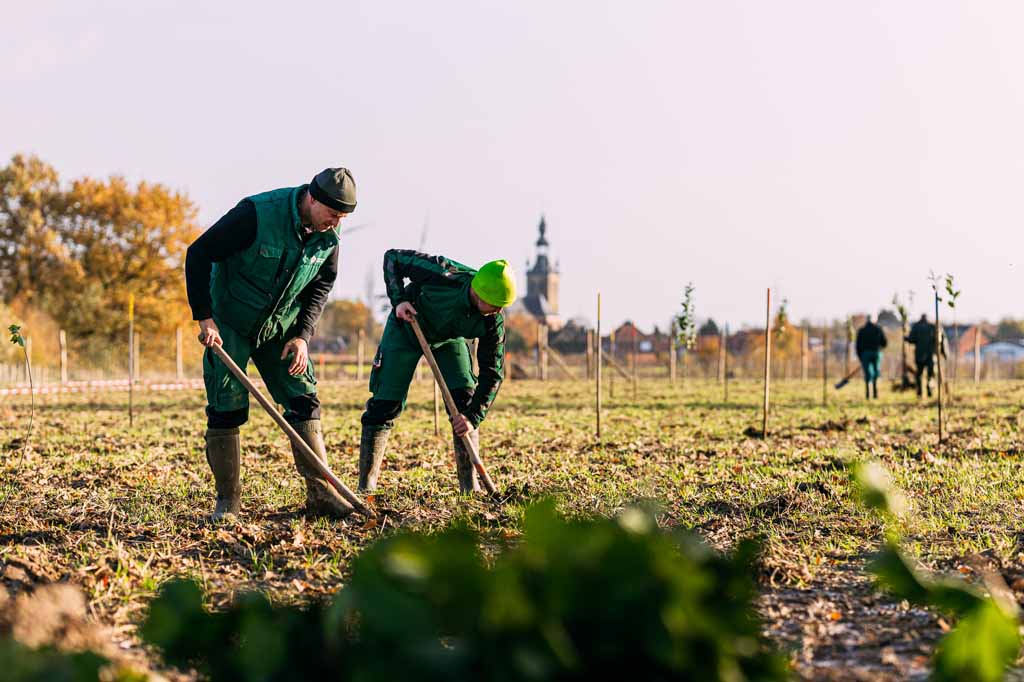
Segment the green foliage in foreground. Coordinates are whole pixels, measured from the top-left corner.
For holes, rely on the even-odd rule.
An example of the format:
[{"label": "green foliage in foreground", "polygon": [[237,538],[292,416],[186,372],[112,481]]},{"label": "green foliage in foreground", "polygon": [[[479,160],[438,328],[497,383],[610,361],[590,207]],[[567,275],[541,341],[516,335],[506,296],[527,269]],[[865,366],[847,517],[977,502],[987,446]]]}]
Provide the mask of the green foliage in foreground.
[{"label": "green foliage in foreground", "polygon": [[99,679],[100,671],[109,663],[106,659],[92,652],[76,653],[63,653],[49,648],[31,649],[10,638],[0,639],[0,668],[3,672],[2,679],[11,682],[90,682]]},{"label": "green foliage in foreground", "polygon": [[616,519],[567,521],[558,516],[550,502],[532,506],[526,513],[523,543],[500,554],[489,568],[478,554],[478,537],[460,527],[432,536],[405,532],[376,543],[356,560],[351,581],[330,604],[306,609],[271,607],[262,595],[246,594],[224,613],[205,612],[200,591],[194,583],[177,581],[166,584],[152,606],[142,631],[145,638],[162,650],[169,664],[195,667],[215,680],[353,679],[364,680],[563,680],[622,679],[730,681],[787,679],[786,663],[764,643],[750,603],[756,591],[751,576],[755,547],[744,542],[732,557],[717,554],[690,534],[660,532],[649,515],[632,509]]},{"label": "green foliage in foreground", "polygon": [[[988,594],[956,578],[937,579],[926,576],[916,566],[916,562],[904,555],[899,546],[900,538],[890,530],[885,545],[868,567],[882,587],[897,596],[919,605],[936,608],[958,618],[957,624],[939,643],[933,658],[934,669],[932,679],[938,682],[998,682],[1004,678],[1007,667],[1014,663],[1020,650],[1019,622],[1016,602],[998,575],[985,575]],[[887,473],[877,464],[869,463],[858,466],[855,473],[864,504],[892,520],[903,514],[902,496],[892,486]]]}]

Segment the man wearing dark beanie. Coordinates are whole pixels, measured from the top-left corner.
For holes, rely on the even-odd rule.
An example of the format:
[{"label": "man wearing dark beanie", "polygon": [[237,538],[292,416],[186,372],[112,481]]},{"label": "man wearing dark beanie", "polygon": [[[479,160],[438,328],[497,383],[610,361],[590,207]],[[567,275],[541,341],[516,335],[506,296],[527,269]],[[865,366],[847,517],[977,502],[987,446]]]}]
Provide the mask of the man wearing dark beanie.
[{"label": "man wearing dark beanie", "polygon": [[[214,476],[217,496],[213,519],[217,521],[240,510],[240,428],[248,419],[249,394],[208,347],[219,344],[243,370],[251,358],[273,399],[285,408],[285,417],[320,459],[327,460],[320,422],[320,405],[307,345],[338,273],[339,222],[356,208],[356,185],[350,172],[344,168],[329,168],[316,175],[309,184],[273,190],[245,198],[204,233],[188,248],[185,267],[189,303],[200,330],[200,342],[207,347],[203,362],[207,399],[206,457]],[[306,513],[342,518],[353,509],[292,446],[296,467],[306,482]]]}]

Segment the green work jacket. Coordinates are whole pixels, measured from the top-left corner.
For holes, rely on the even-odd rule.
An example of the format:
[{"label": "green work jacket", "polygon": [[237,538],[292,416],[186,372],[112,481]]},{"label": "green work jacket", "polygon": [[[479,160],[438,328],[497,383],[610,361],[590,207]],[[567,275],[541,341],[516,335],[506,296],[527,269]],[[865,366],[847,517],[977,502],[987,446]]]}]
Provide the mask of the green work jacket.
[{"label": "green work jacket", "polygon": [[[496,396],[504,377],[505,334],[503,313],[484,315],[474,305],[470,296],[470,284],[476,270],[441,256],[432,256],[412,250],[391,249],[386,252],[384,258],[384,274],[387,293],[394,308],[403,302],[410,302],[417,311],[417,318],[426,339],[431,345],[458,338],[479,338],[477,351],[478,369],[477,386],[466,416],[479,425]],[[418,349],[418,343],[410,326],[403,323],[395,326],[405,337],[402,343]]]},{"label": "green work jacket", "polygon": [[226,323],[243,335],[259,343],[285,334],[295,322],[301,309],[300,293],[316,276],[320,268],[340,242],[337,228],[313,234],[304,242],[302,224],[296,200],[307,185],[278,189],[248,197],[255,207],[257,216],[257,236],[252,245],[221,262],[213,264],[211,280],[211,297],[214,316],[218,323]]}]

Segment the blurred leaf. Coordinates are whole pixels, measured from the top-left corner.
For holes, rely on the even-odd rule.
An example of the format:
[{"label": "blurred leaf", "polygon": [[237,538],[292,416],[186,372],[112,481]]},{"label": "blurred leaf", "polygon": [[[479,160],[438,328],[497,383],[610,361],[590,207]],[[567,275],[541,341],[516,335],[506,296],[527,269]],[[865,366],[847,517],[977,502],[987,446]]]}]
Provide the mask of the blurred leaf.
[{"label": "blurred leaf", "polygon": [[31,649],[12,639],[0,639],[0,668],[3,672],[2,679],[6,682],[94,682],[100,679],[100,671],[109,664],[108,660],[91,652],[75,653],[61,652],[51,648]]},{"label": "blurred leaf", "polygon": [[155,602],[142,633],[177,665],[191,657],[204,673],[217,680],[361,679],[366,680],[408,679],[412,670],[417,680],[584,680],[625,678],[697,680],[787,680],[786,662],[770,650],[752,606],[756,591],[752,578],[757,544],[741,542],[734,556],[719,555],[693,534],[663,534],[649,512],[631,508],[615,519],[564,520],[557,512],[549,499],[526,509],[522,544],[495,557],[492,566],[486,567],[478,551],[480,537],[458,526],[432,536],[401,531],[370,546],[354,561],[351,581],[327,608],[273,608],[260,595],[245,596],[224,613],[205,613],[196,588],[169,583]]},{"label": "blurred leaf", "polygon": [[919,577],[915,568],[911,566],[894,545],[888,544],[875,556],[868,566],[868,570],[875,575],[880,585],[898,597],[920,605],[929,605],[928,589]]},{"label": "blurred leaf", "polygon": [[[933,679],[945,682],[995,682],[1003,679],[1006,668],[1016,660],[1020,647],[1016,602],[1002,598],[998,601],[959,579],[949,578],[937,580],[922,575],[913,563],[900,552],[896,539],[891,538],[868,566],[880,585],[896,596],[920,605],[933,607],[958,616],[960,620],[940,641],[935,653]],[[876,464],[868,463],[856,466],[855,477],[865,504],[884,513],[892,513],[893,488],[886,471]],[[989,583],[999,582],[997,587],[1006,588],[998,576]]]},{"label": "blurred leaf", "polygon": [[997,682],[1003,679],[1007,668],[1016,660],[1020,647],[1020,641],[1017,618],[1008,615],[989,599],[980,602],[974,610],[959,621],[954,629],[942,639],[935,654],[933,680],[940,682]]},{"label": "blurred leaf", "polygon": [[859,462],[853,467],[852,474],[863,504],[869,508],[896,517],[902,516],[906,511],[906,502],[904,497],[895,487],[887,470],[875,461]]}]

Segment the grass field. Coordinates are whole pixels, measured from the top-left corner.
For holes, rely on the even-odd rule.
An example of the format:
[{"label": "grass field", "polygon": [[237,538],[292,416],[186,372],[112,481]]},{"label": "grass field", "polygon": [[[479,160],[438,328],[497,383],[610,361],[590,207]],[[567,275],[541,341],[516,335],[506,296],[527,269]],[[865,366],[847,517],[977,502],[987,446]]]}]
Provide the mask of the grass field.
[{"label": "grass field", "polygon": [[[194,576],[205,585],[217,605],[241,590],[260,589],[282,602],[308,600],[343,586],[350,559],[368,543],[398,526],[434,530],[459,519],[483,531],[485,553],[515,540],[529,500],[554,495],[565,514],[612,514],[633,503],[656,505],[663,525],[693,527],[717,548],[729,547],[741,537],[758,536],[763,542],[760,607],[769,636],[790,654],[799,676],[809,679],[914,679],[926,671],[933,644],[949,625],[940,615],[901,603],[875,591],[862,566],[883,537],[880,523],[857,505],[844,465],[852,460],[875,457],[887,466],[911,503],[903,528],[909,547],[928,567],[972,578],[980,560],[999,569],[1020,600],[1024,595],[1024,480],[1018,439],[1024,383],[959,384],[954,389],[947,444],[936,444],[934,404],[883,389],[883,399],[866,405],[858,382],[822,402],[820,383],[775,383],[768,440],[750,436],[760,428],[760,383],[732,383],[728,405],[715,383],[641,382],[635,401],[627,383],[617,380],[614,397],[605,396],[604,438],[595,440],[593,386],[579,382],[512,382],[504,387],[481,433],[482,455],[501,492],[499,500],[459,498],[451,456],[450,431],[434,437],[430,386],[417,383],[389,446],[376,505],[393,510],[382,523],[307,521],[299,514],[304,492],[284,437],[255,404],[243,437],[243,512],[238,524],[213,528],[205,520],[212,507],[212,480],[203,456],[204,398],[199,392],[142,395],[138,400],[134,429],[128,429],[127,393],[44,399],[37,408],[37,426],[24,464],[16,450],[28,419],[27,397],[0,403],[3,490],[13,492],[0,521],[0,576],[11,594],[48,582],[71,582],[85,589],[89,611],[128,656],[145,658],[134,632],[157,585],[174,575]],[[324,385],[324,424],[332,468],[354,487],[364,385]]]}]

